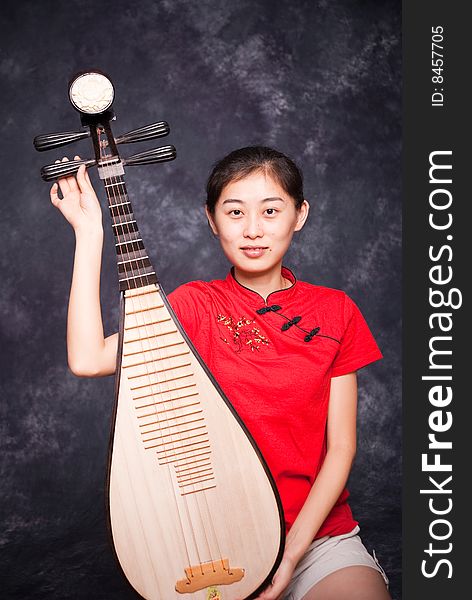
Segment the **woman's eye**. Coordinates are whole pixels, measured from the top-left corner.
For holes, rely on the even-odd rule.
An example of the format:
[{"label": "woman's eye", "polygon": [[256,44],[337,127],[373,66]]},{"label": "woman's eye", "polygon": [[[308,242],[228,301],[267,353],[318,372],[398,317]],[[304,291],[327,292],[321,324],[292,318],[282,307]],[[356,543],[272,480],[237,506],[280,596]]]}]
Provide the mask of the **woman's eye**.
[{"label": "woman's eye", "polygon": [[271,215],[275,215],[277,211],[275,208],[269,208],[265,210],[270,211],[272,211],[267,214]]},{"label": "woman's eye", "polygon": [[[234,209],[228,214],[230,214],[241,213],[240,209]],[[240,215],[236,214],[235,216],[239,216]]]}]

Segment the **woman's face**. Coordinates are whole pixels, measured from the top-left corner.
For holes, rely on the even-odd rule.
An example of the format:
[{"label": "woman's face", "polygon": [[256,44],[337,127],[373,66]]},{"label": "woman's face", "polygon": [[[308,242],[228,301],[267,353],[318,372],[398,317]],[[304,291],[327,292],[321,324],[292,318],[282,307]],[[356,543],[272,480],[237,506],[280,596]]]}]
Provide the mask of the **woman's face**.
[{"label": "woman's face", "polygon": [[309,205],[305,199],[299,211],[295,207],[295,202],[284,190],[277,181],[263,171],[255,171],[244,178],[231,182],[224,187],[215,207],[214,218],[206,211],[211,228],[219,238],[223,250],[227,258],[238,270],[250,273],[266,272],[280,267],[283,258],[289,247],[294,232],[301,229],[308,215]]}]

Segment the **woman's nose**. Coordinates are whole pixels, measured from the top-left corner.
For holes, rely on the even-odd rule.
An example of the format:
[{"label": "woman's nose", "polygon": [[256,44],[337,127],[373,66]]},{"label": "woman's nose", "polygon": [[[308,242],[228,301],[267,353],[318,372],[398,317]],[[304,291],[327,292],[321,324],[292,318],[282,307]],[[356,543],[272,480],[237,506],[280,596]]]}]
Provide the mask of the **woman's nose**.
[{"label": "woman's nose", "polygon": [[248,237],[259,237],[263,235],[262,225],[258,216],[250,216],[246,222],[244,231],[244,235]]}]

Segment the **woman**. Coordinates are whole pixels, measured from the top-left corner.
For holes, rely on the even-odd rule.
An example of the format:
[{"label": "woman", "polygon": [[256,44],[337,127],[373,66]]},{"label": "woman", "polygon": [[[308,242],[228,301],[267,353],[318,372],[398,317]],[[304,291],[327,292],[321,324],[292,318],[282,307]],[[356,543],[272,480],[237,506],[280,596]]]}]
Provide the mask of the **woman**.
[{"label": "woman", "polygon": [[[283,503],[287,534],[284,555],[270,585],[258,596],[263,600],[357,600],[389,600],[388,580],[377,560],[371,557],[358,536],[359,527],[347,503],[346,482],[355,456],[357,395],[356,370],[383,357],[357,306],[344,292],[300,281],[282,262],[294,234],[305,225],[310,205],[304,198],[301,171],[288,157],[272,149],[258,146],[234,151],[215,165],[207,184],[206,217],[232,267],[224,280],[187,282],[167,296],[188,335],[254,437],[274,477]],[[114,374],[118,333],[104,339],[99,296],[99,279],[103,237],[100,205],[83,165],[76,177],[66,177],[51,188],[51,200],[71,224],[76,234],[76,248],[68,317],[67,342],[69,367],[77,376],[100,376]]]}]

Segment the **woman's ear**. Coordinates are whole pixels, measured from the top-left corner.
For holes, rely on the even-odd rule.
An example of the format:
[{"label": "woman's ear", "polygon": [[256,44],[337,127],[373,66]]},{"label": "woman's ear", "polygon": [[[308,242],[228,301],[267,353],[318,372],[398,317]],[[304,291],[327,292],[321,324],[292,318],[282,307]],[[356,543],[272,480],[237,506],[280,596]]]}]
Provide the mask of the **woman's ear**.
[{"label": "woman's ear", "polygon": [[310,207],[309,203],[305,198],[300,208],[297,212],[297,220],[296,225],[294,231],[298,231],[301,230],[305,223],[307,219]]},{"label": "woman's ear", "polygon": [[205,205],[205,212],[207,217],[208,223],[213,233],[217,238],[218,236],[218,232],[213,220],[212,216],[209,211],[207,205]]}]

